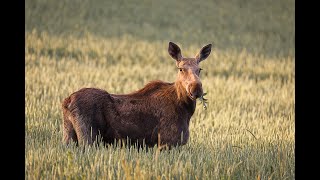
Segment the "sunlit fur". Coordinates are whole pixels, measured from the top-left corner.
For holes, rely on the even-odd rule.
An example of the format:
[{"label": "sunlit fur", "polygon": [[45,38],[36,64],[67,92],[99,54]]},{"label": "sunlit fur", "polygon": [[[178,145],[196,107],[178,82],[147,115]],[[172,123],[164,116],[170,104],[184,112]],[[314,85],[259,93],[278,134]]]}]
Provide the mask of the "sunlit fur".
[{"label": "sunlit fur", "polygon": [[[107,143],[112,143],[116,140],[120,140],[128,138],[134,143],[145,144],[148,146],[153,146],[159,142],[169,146],[182,145],[186,144],[189,138],[189,125],[190,119],[194,112],[196,107],[196,98],[202,96],[202,85],[199,76],[198,58],[182,58],[180,48],[176,45],[170,42],[169,45],[169,55],[180,58],[175,62],[179,69],[177,77],[175,82],[171,83],[160,81],[152,81],[139,90],[129,94],[111,94],[104,90],[95,88],[84,88],[73,93],[63,101],[62,105],[64,120],[64,131],[63,140],[67,145],[71,140],[81,144],[93,144],[99,134],[103,141]],[[200,55],[203,55],[204,50],[200,50]]]}]

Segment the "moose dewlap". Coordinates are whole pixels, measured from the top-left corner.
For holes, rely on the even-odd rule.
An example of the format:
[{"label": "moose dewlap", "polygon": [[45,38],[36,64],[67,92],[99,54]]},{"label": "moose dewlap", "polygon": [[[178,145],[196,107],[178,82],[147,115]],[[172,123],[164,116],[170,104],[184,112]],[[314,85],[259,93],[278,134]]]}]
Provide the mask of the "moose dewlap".
[{"label": "moose dewlap", "polygon": [[99,135],[104,143],[112,143],[116,140],[121,140],[129,138],[131,142],[141,144],[144,142],[147,146],[153,146],[159,142],[163,145],[173,146],[186,144],[189,137],[189,125],[190,119],[194,112],[196,107],[196,99],[203,96],[202,84],[199,77],[201,69],[198,64],[207,58],[211,51],[212,44],[205,45],[194,58],[189,58],[183,57],[180,49],[176,44],[169,42],[168,53],[175,60],[178,71],[177,77],[175,82],[171,83],[160,81],[152,81],[139,90],[129,94],[111,94],[104,90],[93,88],[84,88],[72,93],[69,97],[65,98],[62,104],[63,114],[63,141],[67,144],[74,140],[77,144],[88,145],[92,145]]}]

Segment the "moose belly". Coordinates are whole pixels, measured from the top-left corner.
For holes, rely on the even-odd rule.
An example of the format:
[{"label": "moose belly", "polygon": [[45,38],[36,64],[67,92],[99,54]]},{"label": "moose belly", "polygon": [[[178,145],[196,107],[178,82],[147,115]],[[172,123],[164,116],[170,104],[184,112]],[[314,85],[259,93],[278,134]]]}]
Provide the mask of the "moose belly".
[{"label": "moose belly", "polygon": [[111,125],[115,133],[116,138],[121,139],[129,137],[131,139],[136,140],[140,140],[145,139],[146,141],[150,141],[151,139],[152,133],[158,123],[158,119],[155,115],[151,113],[147,113],[136,111],[128,111],[126,112],[121,114]]}]

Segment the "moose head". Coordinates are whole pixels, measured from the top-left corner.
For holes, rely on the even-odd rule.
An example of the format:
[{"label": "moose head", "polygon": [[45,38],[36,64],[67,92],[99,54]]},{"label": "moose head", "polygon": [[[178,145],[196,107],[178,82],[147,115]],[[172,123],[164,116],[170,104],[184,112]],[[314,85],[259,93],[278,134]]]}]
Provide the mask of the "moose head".
[{"label": "moose head", "polygon": [[177,77],[176,83],[180,84],[185,90],[188,96],[191,100],[197,100],[195,99],[201,97],[203,93],[202,84],[199,76],[202,69],[199,67],[199,63],[204,60],[210,55],[212,44],[209,44],[203,47],[200,51],[195,57],[191,58],[187,58],[182,56],[181,50],[178,45],[172,42],[169,42],[168,52],[173,59],[176,60],[176,65],[179,70]]}]

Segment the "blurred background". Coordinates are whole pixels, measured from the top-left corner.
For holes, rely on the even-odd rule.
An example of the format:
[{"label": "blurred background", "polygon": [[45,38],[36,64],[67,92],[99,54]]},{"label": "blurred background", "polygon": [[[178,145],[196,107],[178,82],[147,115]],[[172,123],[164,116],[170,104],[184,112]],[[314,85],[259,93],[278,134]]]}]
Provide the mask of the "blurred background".
[{"label": "blurred background", "polygon": [[25,4],[25,28],[26,32],[30,32],[34,30],[38,33],[45,32],[57,36],[71,36],[81,37],[88,33],[101,38],[109,38],[130,37],[147,41],[165,43],[172,41],[182,44],[186,46],[190,45],[201,46],[213,42],[218,49],[236,50],[240,51],[244,49],[254,54],[263,54],[269,56],[286,56],[294,54],[295,32],[295,7],[294,0],[232,0],[228,1],[214,0],[200,0],[196,1],[190,0],[163,0],[159,1],[153,0],[132,0],[128,1],[122,0],[70,0],[66,1],[46,0],[28,0]]}]

